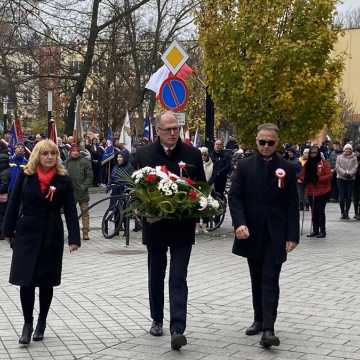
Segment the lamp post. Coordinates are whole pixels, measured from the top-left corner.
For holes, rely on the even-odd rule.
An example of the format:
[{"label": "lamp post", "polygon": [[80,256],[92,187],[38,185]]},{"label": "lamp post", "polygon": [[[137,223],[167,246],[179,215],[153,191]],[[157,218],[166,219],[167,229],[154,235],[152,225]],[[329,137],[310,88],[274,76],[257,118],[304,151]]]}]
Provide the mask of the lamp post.
[{"label": "lamp post", "polygon": [[5,96],[3,99],[3,130],[5,134],[7,130],[8,110],[8,103],[9,99],[8,96]]},{"label": "lamp post", "polygon": [[47,124],[48,132],[48,136],[50,135],[50,131],[52,115],[53,105],[53,94],[52,90],[48,90],[48,115],[47,120],[48,120]]},{"label": "lamp post", "polygon": [[215,123],[214,118],[214,103],[209,93],[207,87],[206,89],[206,97],[205,101],[206,105],[206,113],[205,120],[206,118],[205,129],[205,146],[212,151],[213,150],[214,140],[214,127]]}]

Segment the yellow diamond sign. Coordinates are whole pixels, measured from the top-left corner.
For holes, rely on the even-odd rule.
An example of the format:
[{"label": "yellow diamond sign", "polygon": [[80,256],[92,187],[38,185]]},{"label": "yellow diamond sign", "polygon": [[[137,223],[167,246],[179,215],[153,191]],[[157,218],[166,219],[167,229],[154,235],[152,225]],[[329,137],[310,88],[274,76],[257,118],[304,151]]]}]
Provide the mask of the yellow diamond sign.
[{"label": "yellow diamond sign", "polygon": [[169,69],[173,75],[177,75],[176,74],[187,60],[189,56],[188,55],[183,48],[179,45],[177,41],[173,41],[169,47],[162,56],[162,59],[165,64]]}]

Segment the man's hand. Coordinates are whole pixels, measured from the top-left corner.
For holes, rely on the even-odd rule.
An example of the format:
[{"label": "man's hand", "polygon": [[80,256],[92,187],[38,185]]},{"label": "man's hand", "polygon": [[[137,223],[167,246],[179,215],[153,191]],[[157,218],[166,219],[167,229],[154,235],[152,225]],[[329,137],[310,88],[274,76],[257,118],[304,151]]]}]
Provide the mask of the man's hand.
[{"label": "man's hand", "polygon": [[241,239],[245,239],[249,238],[250,234],[248,229],[247,226],[243,225],[241,225],[235,230],[235,234],[236,238]]},{"label": "man's hand", "polygon": [[70,243],[69,248],[70,253],[74,251],[78,250],[79,246],[75,244],[71,244]]},{"label": "man's hand", "polygon": [[289,253],[295,249],[297,247],[298,243],[291,241],[287,241],[286,244],[286,249],[287,253]]}]

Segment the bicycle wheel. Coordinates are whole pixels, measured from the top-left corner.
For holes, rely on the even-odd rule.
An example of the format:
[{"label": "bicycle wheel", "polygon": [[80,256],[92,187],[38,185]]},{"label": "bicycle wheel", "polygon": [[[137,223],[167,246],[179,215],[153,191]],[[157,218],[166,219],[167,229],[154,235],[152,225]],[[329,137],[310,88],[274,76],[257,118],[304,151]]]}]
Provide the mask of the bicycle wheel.
[{"label": "bicycle wheel", "polygon": [[219,204],[221,211],[220,215],[217,215],[207,219],[207,230],[209,231],[213,231],[219,228],[222,224],[225,218],[227,203],[226,197],[223,197],[219,194],[215,193],[214,195],[213,193],[213,198],[217,200]]},{"label": "bicycle wheel", "polygon": [[102,219],[102,225],[101,227],[104,238],[109,239],[113,238],[114,236],[119,234],[119,231],[121,226],[122,220],[122,216],[121,212],[117,206],[114,207],[110,208],[109,207],[106,211]]}]

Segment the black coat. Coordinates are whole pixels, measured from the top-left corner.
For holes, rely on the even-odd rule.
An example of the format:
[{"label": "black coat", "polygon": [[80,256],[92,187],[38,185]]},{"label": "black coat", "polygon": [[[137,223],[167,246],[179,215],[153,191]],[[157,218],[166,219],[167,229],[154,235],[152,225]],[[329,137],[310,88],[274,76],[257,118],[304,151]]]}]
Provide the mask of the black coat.
[{"label": "black coat", "polygon": [[56,286],[60,284],[61,280],[62,261],[64,245],[64,233],[63,224],[59,210],[63,207],[69,235],[69,244],[75,244],[80,246],[80,234],[79,225],[71,180],[68,176],[55,175],[50,185],[57,187],[51,203],[41,192],[37,175],[28,176],[20,172],[10,198],[4,221],[4,235],[8,237],[15,237],[9,283],[22,286]]},{"label": "black coat", "polygon": [[[229,195],[229,204],[232,218],[235,229],[241,225],[245,225],[249,228],[250,236],[247,240],[234,238],[233,254],[255,259],[261,259],[265,245],[267,250],[271,252],[275,263],[281,263],[286,261],[286,241],[299,242],[299,208],[295,167],[275,153],[268,164],[259,154],[247,158],[239,161],[232,179],[232,183]],[[279,188],[275,171],[281,167],[286,173],[284,188]],[[270,241],[270,243],[264,244],[264,241]]]},{"label": "black coat", "polygon": [[[135,156],[134,167],[137,169],[147,166],[154,167],[160,165],[166,165],[169,171],[180,176],[180,171],[178,163],[182,161],[188,165],[186,170],[182,175],[197,181],[206,181],[203,167],[201,154],[199,150],[190,145],[185,144],[179,140],[170,157],[166,155],[164,149],[159,141],[145,146],[138,149]],[[144,221],[143,228],[143,243],[149,246],[154,246],[162,244],[166,244],[179,247],[183,244],[186,245],[193,243],[195,239],[195,229],[196,221],[191,219],[179,221],[166,219],[150,224]]]}]

